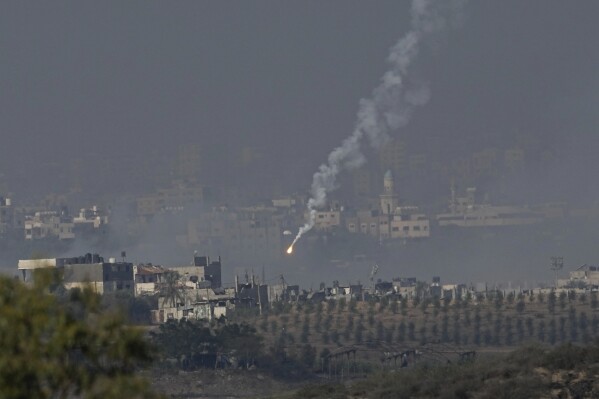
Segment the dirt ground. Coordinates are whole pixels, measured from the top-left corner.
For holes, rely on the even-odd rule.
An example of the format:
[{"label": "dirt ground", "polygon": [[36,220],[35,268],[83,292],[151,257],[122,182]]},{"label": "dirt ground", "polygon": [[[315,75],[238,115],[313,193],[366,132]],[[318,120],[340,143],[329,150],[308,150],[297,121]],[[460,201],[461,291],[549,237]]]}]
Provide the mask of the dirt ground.
[{"label": "dirt ground", "polygon": [[144,376],[150,381],[153,388],[158,392],[164,394],[169,398],[192,398],[215,399],[260,398],[282,395],[313,381],[307,381],[294,383],[277,380],[262,371],[252,370],[213,370],[205,369],[191,372],[154,370],[145,372]]}]

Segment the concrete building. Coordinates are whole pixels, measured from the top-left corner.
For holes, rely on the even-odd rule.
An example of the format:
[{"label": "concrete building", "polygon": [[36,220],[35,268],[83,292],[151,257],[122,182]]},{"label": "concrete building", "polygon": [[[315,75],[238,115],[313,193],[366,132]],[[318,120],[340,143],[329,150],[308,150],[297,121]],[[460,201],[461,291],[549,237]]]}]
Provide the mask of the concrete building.
[{"label": "concrete building", "polygon": [[181,279],[187,287],[196,289],[199,288],[209,288],[216,289],[222,287],[222,273],[221,258],[219,257],[217,261],[211,261],[208,256],[200,256],[194,255],[193,265],[175,266],[167,268],[172,271],[176,271]]},{"label": "concrete building", "polygon": [[354,197],[359,200],[370,197],[372,195],[373,189],[372,185],[373,181],[371,173],[365,166],[354,171],[352,175],[352,179],[353,193]]},{"label": "concrete building", "polygon": [[74,239],[75,235],[73,231],[74,225],[72,219],[65,215],[55,211],[40,211],[31,216],[26,216],[24,223],[24,236],[26,240],[34,240],[48,238],[56,238],[60,240],[65,240]]},{"label": "concrete building", "polygon": [[480,151],[475,152],[472,154],[471,169],[475,177],[488,176],[495,176],[499,174],[498,161],[498,153],[497,149],[493,148],[487,148]]},{"label": "concrete building", "polygon": [[408,169],[408,161],[406,143],[398,139],[393,139],[383,146],[380,152],[380,163],[382,170],[391,170],[397,177],[405,175]]},{"label": "concrete building", "polygon": [[511,172],[516,172],[520,171],[524,169],[525,163],[525,153],[523,149],[518,147],[508,149],[504,151],[504,164],[506,169]]},{"label": "concrete building", "polygon": [[[341,211],[337,210],[330,210],[326,211],[317,211],[315,216],[315,220],[314,229],[322,231],[329,231],[341,225]],[[306,213],[305,217],[308,218],[308,213]]]},{"label": "concrete building", "polygon": [[570,272],[568,279],[562,279],[558,280],[558,288],[584,288],[592,290],[599,290],[599,266],[584,264],[575,270]]},{"label": "concrete building", "polygon": [[203,248],[209,252],[218,252],[228,259],[234,259],[241,267],[254,266],[244,262],[252,258],[252,263],[259,262],[268,263],[279,259],[284,256],[283,233],[282,227],[285,216],[279,212],[277,208],[256,207],[252,208],[240,208],[234,211],[224,208],[216,208],[211,212],[201,214],[188,221],[187,245],[198,248]]},{"label": "concrete building", "polygon": [[360,210],[355,213],[355,216],[346,217],[346,226],[349,232],[354,233],[359,233],[372,236],[378,239],[384,239],[390,237],[389,227],[390,219],[389,215],[384,215],[378,210]]},{"label": "concrete building", "polygon": [[392,282],[393,286],[394,292],[398,294],[403,298],[407,298],[410,299],[416,296],[417,278],[393,278]]},{"label": "concrete building", "polygon": [[278,198],[272,199],[272,205],[276,208],[291,208],[296,206],[297,202],[295,198],[289,197],[280,197],[282,198]]},{"label": "concrete building", "polygon": [[73,217],[73,225],[76,230],[88,231],[92,231],[100,229],[103,226],[108,224],[108,215],[104,212],[98,207],[98,206],[94,205],[90,208],[81,208],[77,217]]},{"label": "concrete building", "polygon": [[425,238],[430,236],[430,222],[427,216],[419,211],[417,207],[411,206],[399,206],[399,200],[394,188],[394,178],[390,170],[385,173],[383,181],[383,192],[379,197],[379,205],[380,209],[366,211],[362,210],[356,212],[355,215],[346,218],[346,226],[349,232],[366,234],[381,240],[403,238],[401,239]]},{"label": "concrete building", "polygon": [[19,260],[18,265],[18,269],[24,282],[31,282],[34,277],[35,270],[46,268],[57,268],[62,274],[63,283],[66,289],[79,288],[91,288],[95,293],[103,294],[121,292],[129,293],[133,295],[135,291],[134,282],[134,271],[133,264],[125,262],[116,262],[113,257],[107,262],[97,254],[87,254],[80,257],[24,260]]},{"label": "concrete building", "polygon": [[136,296],[147,295],[155,295],[159,290],[160,284],[164,282],[164,276],[169,271],[161,266],[148,264],[142,264],[134,266],[135,294]]},{"label": "concrete building", "polygon": [[430,237],[430,221],[428,217],[419,211],[418,207],[397,207],[390,224],[390,238],[397,238],[410,239],[421,238],[426,238]]},{"label": "concrete building", "polygon": [[180,180],[172,182],[172,187],[158,189],[155,193],[137,198],[137,216],[146,217],[152,216],[160,212],[182,210],[189,205],[202,203],[209,198],[208,190],[206,187],[185,181]]},{"label": "concrete building", "polygon": [[465,196],[459,197],[455,196],[455,191],[452,186],[452,191],[450,203],[450,212],[436,215],[437,222],[440,227],[450,226],[465,227],[487,227],[508,226],[525,225],[537,223],[543,221],[543,214],[534,211],[527,207],[517,206],[496,206],[488,204],[478,204],[476,201],[476,188],[468,188]]},{"label": "concrete building", "polygon": [[12,206],[12,202],[10,198],[0,197],[0,226],[6,226],[13,227],[14,219],[14,209]]}]

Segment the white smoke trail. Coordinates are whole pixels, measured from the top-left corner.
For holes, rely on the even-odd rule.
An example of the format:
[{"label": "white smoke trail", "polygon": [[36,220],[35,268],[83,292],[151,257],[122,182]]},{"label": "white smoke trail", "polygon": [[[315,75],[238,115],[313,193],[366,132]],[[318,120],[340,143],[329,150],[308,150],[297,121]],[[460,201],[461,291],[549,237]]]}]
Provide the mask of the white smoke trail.
[{"label": "white smoke trail", "polygon": [[388,138],[388,132],[404,126],[408,123],[414,107],[426,104],[431,96],[428,86],[407,81],[406,78],[409,67],[417,56],[422,40],[443,29],[460,17],[459,12],[466,0],[412,0],[411,9],[411,29],[390,50],[388,61],[392,67],[382,76],[380,85],[373,90],[372,98],[360,100],[354,132],[329,154],[327,163],[321,165],[313,177],[311,196],[307,205],[309,212],[307,221],[300,229],[288,251],[290,253],[296,242],[314,226],[317,209],[326,205],[327,194],[335,189],[337,176],[340,172],[356,169],[366,162],[361,150],[361,141],[366,135],[372,147],[379,148]]}]

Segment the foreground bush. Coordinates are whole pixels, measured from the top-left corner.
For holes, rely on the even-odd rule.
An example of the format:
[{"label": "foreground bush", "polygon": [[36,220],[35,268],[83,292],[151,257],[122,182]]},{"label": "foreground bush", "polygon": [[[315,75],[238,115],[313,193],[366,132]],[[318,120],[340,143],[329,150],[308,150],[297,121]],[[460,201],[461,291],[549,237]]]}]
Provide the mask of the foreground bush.
[{"label": "foreground bush", "polygon": [[88,290],[74,290],[61,297],[49,293],[58,287],[57,276],[45,272],[36,276],[35,285],[29,286],[10,278],[0,276],[0,397],[10,399],[41,398],[149,398],[156,397],[147,387],[147,383],[134,375],[137,366],[150,362],[150,350],[139,331],[126,327],[118,314],[101,312],[100,297]]}]

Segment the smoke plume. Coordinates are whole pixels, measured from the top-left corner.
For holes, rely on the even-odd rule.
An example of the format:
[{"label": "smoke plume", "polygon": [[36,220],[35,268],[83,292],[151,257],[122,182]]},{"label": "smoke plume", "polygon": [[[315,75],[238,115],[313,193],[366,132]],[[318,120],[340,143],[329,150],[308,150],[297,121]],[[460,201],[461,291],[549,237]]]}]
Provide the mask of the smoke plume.
[{"label": "smoke plume", "polygon": [[306,223],[301,227],[290,248],[307,232],[314,226],[317,209],[326,205],[327,194],[335,189],[337,177],[340,172],[353,170],[364,164],[366,160],[361,150],[361,142],[366,136],[371,146],[378,149],[389,138],[388,133],[407,124],[415,107],[425,105],[430,97],[429,87],[424,83],[407,80],[409,67],[417,56],[421,42],[435,33],[445,29],[460,17],[459,12],[465,0],[413,0],[411,6],[411,28],[391,49],[387,60],[392,66],[382,77],[379,86],[374,89],[371,98],[360,100],[355,127],[352,134],[329,154],[327,163],[321,165],[313,177],[311,196],[307,205],[309,213]]}]

